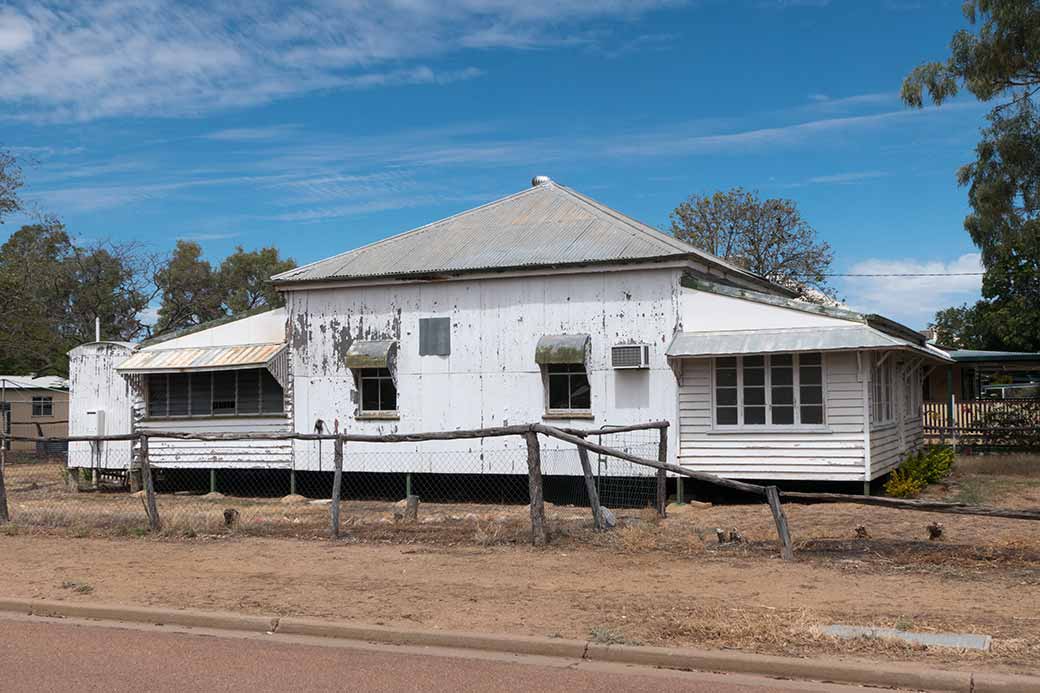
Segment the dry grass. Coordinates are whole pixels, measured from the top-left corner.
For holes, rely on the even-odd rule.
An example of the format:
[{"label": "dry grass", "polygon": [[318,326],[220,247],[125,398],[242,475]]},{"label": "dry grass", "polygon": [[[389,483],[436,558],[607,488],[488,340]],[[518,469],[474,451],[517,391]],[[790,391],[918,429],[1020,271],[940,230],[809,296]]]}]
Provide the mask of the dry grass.
[{"label": "dry grass", "polygon": [[978,476],[1020,477],[1034,479],[1040,481],[1040,454],[1018,453],[990,454],[966,456],[962,455],[957,457],[954,468],[954,475],[963,477]]}]

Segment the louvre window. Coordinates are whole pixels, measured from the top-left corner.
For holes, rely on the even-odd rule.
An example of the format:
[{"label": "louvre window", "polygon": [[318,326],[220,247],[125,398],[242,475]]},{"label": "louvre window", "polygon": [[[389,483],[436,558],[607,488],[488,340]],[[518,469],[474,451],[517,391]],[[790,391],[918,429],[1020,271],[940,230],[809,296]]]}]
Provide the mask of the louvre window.
[{"label": "louvre window", "polygon": [[153,374],[148,376],[148,414],[150,418],[223,416],[236,415],[280,414],[284,412],[283,391],[281,386],[266,369],[245,369],[241,370],[183,374]]},{"label": "louvre window", "polygon": [[759,426],[781,427],[801,425],[822,425],[824,421],[823,376],[822,355],[816,353],[722,357],[714,360],[714,419],[717,427]]}]

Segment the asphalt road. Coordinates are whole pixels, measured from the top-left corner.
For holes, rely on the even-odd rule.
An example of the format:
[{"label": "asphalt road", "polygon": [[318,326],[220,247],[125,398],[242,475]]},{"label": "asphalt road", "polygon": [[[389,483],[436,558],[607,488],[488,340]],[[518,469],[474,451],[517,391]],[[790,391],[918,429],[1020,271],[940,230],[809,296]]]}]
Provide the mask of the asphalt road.
[{"label": "asphalt road", "polygon": [[6,616],[0,620],[0,689],[8,693],[55,691],[104,692],[277,691],[515,691],[519,692],[552,691],[619,693],[691,691],[701,693],[789,693],[795,691],[863,691],[855,687],[781,681],[745,676],[664,671],[569,660],[432,650],[300,638],[181,630],[154,626],[109,627],[80,622]]}]

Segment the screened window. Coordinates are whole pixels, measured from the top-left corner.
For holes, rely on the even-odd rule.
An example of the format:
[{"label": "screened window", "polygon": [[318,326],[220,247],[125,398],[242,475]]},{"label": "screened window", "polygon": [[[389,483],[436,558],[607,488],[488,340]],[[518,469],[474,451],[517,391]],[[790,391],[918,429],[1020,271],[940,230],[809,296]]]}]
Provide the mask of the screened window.
[{"label": "screened window", "polygon": [[715,423],[719,427],[736,426],[769,426],[822,425],[824,421],[823,378],[822,356],[818,353],[780,354],[716,358],[714,367]]},{"label": "screened window", "polygon": [[243,416],[263,414],[279,414],[284,412],[284,396],[282,387],[266,369],[246,369],[240,370],[184,374],[154,374],[148,376],[148,415],[154,418],[198,416]]},{"label": "screened window", "polygon": [[894,408],[895,370],[891,359],[880,355],[875,355],[875,360],[872,366],[872,391],[871,422],[876,425],[890,423],[895,420]]},{"label": "screened window", "polygon": [[53,398],[49,396],[32,396],[32,416],[37,417],[49,417],[53,415]]},{"label": "screened window", "polygon": [[548,387],[547,398],[547,407],[549,411],[586,411],[591,410],[591,390],[586,370],[584,364],[549,364],[545,366]]},{"label": "screened window", "polygon": [[358,370],[358,377],[361,400],[360,414],[396,413],[398,408],[396,385],[389,369],[385,368],[367,368]]}]

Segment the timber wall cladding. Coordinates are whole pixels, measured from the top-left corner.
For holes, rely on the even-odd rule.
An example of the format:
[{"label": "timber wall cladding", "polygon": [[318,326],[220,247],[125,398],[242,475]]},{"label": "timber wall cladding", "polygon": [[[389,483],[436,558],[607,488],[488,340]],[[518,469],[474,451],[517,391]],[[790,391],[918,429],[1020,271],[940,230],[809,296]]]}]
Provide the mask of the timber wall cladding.
[{"label": "timber wall cladding", "polygon": [[825,418],[828,432],[771,430],[767,431],[715,431],[712,427],[711,359],[685,359],[682,363],[679,430],[679,463],[692,469],[735,478],[758,478],[843,481],[863,480],[864,474],[864,425],[863,386],[859,379],[855,353],[824,354],[824,369],[826,405]]},{"label": "timber wall cladding", "polygon": [[[679,271],[660,269],[311,290],[288,292],[291,369],[294,375],[294,431],[310,432],[319,417],[329,425],[338,418],[343,430],[370,433],[446,430],[539,421],[545,412],[544,383],[534,356],[537,342],[542,335],[589,334],[592,340],[588,366],[594,419],[573,422],[587,427],[674,418],[677,381],[664,355],[678,322]],[[400,419],[389,421],[355,420],[357,394],[353,377],[343,358],[354,340],[399,340],[396,370]],[[394,447],[418,456],[407,466],[428,471],[521,473],[527,469],[521,440],[491,439],[463,444],[451,441]],[[650,370],[617,372],[610,365],[611,345],[644,341],[651,344]],[[448,318],[450,322],[450,354],[420,355],[419,319]],[[389,463],[386,449],[352,443],[346,453],[345,468],[375,470]],[[575,450],[551,442],[543,453],[550,467],[555,455],[562,471],[581,474]],[[317,446],[298,441],[297,469],[317,465]],[[332,450],[322,449],[322,468],[330,468]],[[436,453],[457,452],[463,455],[441,462]],[[517,450],[517,455],[497,454]]]}]

